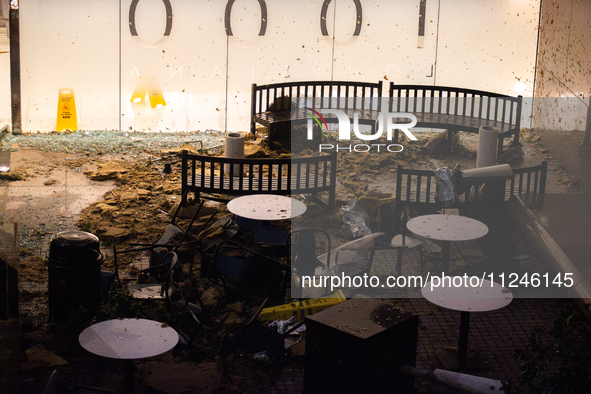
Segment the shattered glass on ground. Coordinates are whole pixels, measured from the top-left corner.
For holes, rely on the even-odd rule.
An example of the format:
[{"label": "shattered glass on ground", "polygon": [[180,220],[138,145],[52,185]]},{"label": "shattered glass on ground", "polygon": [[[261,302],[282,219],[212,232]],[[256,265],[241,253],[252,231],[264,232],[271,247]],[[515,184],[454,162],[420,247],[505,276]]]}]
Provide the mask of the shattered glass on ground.
[{"label": "shattered glass on ground", "polygon": [[154,150],[176,148],[184,144],[195,144],[201,149],[197,141],[201,141],[205,149],[223,148],[223,139],[226,133],[210,130],[202,132],[168,133],[123,132],[104,130],[102,131],[86,131],[41,133],[14,135],[7,133],[0,140],[0,150],[14,150],[14,144],[22,144],[46,152],[79,153],[92,156],[107,153],[129,153],[135,150]]}]

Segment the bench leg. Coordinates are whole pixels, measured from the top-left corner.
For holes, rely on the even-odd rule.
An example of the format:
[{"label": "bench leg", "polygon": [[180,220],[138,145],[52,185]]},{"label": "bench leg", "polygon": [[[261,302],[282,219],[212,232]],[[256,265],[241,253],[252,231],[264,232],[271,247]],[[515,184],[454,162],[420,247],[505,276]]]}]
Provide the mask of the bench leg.
[{"label": "bench leg", "polygon": [[328,208],[332,210],[335,206],[335,192],[336,191],[333,190],[329,191],[329,195]]},{"label": "bench leg", "polygon": [[275,131],[275,126],[274,124],[270,124],[268,128],[268,134],[267,138],[268,140],[268,145],[271,149],[274,141],[273,135]]},{"label": "bench leg", "polygon": [[451,150],[453,146],[453,141],[452,137],[454,133],[458,133],[458,130],[453,129],[449,128],[447,133],[446,140],[447,145],[448,143],[448,148],[451,152]]},{"label": "bench leg", "polygon": [[504,137],[499,136],[498,140],[497,157],[498,158],[502,154],[503,150],[504,141]]},{"label": "bench leg", "polygon": [[[182,194],[180,206],[185,207],[189,206],[188,201],[188,195],[190,191],[191,190],[187,190]],[[200,201],[200,192],[198,191],[194,191],[195,199],[196,203]]]}]

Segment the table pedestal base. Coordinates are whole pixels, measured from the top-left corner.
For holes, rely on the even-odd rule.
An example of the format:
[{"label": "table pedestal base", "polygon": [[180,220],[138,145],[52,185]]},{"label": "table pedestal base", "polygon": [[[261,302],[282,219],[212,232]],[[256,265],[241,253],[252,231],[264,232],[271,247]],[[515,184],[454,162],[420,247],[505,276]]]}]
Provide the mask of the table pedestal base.
[{"label": "table pedestal base", "polygon": [[476,355],[469,353],[466,359],[462,361],[459,360],[457,351],[453,350],[438,350],[436,353],[437,358],[443,366],[443,369],[456,372],[481,372],[486,371],[489,369],[487,361]]},{"label": "table pedestal base", "polygon": [[135,387],[134,389],[135,383],[135,360],[131,359],[123,360],[124,376],[124,387],[125,393],[134,393]]},{"label": "table pedestal base", "polygon": [[457,350],[453,351],[449,350],[437,351],[436,354],[438,358],[446,370],[457,371],[482,371],[487,369],[486,361],[480,360],[476,357],[468,353],[468,341],[470,317],[470,312],[462,311],[460,317],[460,326],[458,346]]},{"label": "table pedestal base", "polygon": [[469,332],[470,312],[462,311],[460,319],[460,326],[458,346],[458,359],[461,361],[466,360],[468,351],[468,338]]},{"label": "table pedestal base", "polygon": [[443,273],[449,273],[449,264],[451,248],[451,242],[447,241],[443,241],[441,247],[441,254],[442,258],[441,263],[441,269]]}]

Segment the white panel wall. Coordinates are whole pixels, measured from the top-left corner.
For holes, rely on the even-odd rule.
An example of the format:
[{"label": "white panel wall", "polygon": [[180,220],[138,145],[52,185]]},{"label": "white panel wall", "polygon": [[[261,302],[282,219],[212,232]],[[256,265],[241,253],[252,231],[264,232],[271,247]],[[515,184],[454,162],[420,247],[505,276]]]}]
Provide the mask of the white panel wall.
[{"label": "white panel wall", "polygon": [[22,122],[22,131],[50,131],[55,129],[57,116],[57,102],[60,87],[74,89],[78,119],[79,129],[115,129],[118,124],[118,78],[119,56],[118,19],[119,7],[116,1],[92,0],[85,1],[67,0],[53,1],[29,0],[20,2]]},{"label": "white panel wall", "polygon": [[460,86],[516,96],[520,94],[526,97],[532,97],[534,80],[539,13],[539,0],[441,0],[436,84],[441,85]]},{"label": "white panel wall", "polygon": [[[333,66],[335,79],[375,82],[381,79],[401,84],[422,84],[433,85],[432,67],[435,63],[438,1],[426,0],[425,27],[424,39],[418,37],[420,1],[395,0],[389,1],[360,1],[363,12],[362,28],[358,37],[353,36],[355,24],[355,3],[351,0],[341,0],[337,2],[336,23],[334,38],[335,53]],[[331,11],[330,13],[329,24],[335,23]]]},{"label": "white panel wall", "polygon": [[[172,9],[172,28],[169,35],[165,36],[167,16],[163,0],[140,0],[135,11],[135,21],[137,28],[137,36],[133,36],[128,28],[131,0],[123,0],[122,5],[122,79],[123,129],[151,131],[190,131],[210,129],[223,130],[225,111],[226,59],[227,49],[223,21],[225,2],[221,1],[202,2],[196,1],[170,1]],[[132,103],[131,99],[140,82],[140,78],[154,88],[159,87],[166,103],[153,109],[149,102]]]},{"label": "white panel wall", "polygon": [[[328,80],[391,81],[402,84],[433,84],[489,90],[512,95],[531,93],[533,82],[539,0],[425,0],[424,38],[418,37],[421,0],[234,0],[195,1],[191,0],[122,0],[121,11],[118,0],[28,0],[21,1],[22,111],[24,131],[50,131],[55,128],[59,88],[75,89],[79,129],[119,129],[119,121],[123,130],[180,131],[215,130],[249,130],[251,84],[304,80]],[[163,36],[167,23],[166,2],[172,7],[172,27],[168,36]],[[267,7],[266,29],[261,36],[262,3]],[[130,29],[130,9],[135,12],[134,25],[138,35],[133,36]],[[149,84],[149,96],[139,97],[141,83]],[[226,35],[226,23],[231,27],[232,36]],[[233,4],[228,14],[228,4]]]},{"label": "white panel wall", "polygon": [[267,13],[267,23],[264,35],[259,35],[261,31],[261,8],[257,0],[236,0],[230,14],[230,24],[233,35],[228,37],[228,129],[240,131],[250,130],[250,113],[251,87],[253,83],[264,84],[292,81],[313,80],[331,80],[331,71],[332,41],[320,35],[320,13],[322,2],[311,0],[288,0],[266,1]]}]

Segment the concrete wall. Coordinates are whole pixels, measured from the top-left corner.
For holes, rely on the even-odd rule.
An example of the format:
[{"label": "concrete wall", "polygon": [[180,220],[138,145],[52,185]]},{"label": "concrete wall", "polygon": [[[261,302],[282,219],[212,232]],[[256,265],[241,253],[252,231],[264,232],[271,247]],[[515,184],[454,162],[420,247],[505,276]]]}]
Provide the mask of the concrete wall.
[{"label": "concrete wall", "polygon": [[589,54],[591,50],[591,2],[584,0],[542,0],[541,12],[540,34],[535,89],[536,101],[534,115],[534,128],[542,130],[549,130],[563,133],[584,130],[591,91],[591,58]]}]

